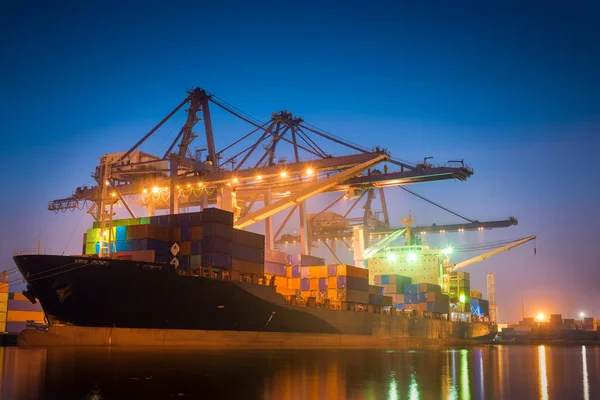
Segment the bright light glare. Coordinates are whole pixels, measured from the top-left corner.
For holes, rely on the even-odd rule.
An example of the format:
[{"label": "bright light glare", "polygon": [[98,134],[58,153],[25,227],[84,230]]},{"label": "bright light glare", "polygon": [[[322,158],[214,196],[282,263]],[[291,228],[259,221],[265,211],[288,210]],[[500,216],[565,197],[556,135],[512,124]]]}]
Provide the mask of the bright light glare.
[{"label": "bright light glare", "polygon": [[142,193],[143,192],[145,195],[147,193],[147,189],[143,189]]},{"label": "bright light glare", "polygon": [[579,314],[580,318],[584,318],[585,317],[585,313],[584,312],[580,312]]},{"label": "bright light glare", "polygon": [[233,183],[237,183],[238,182],[238,178],[233,178]]},{"label": "bright light glare", "polygon": [[394,262],[396,260],[396,256],[393,254],[388,254],[387,257],[387,261],[390,262]]},{"label": "bright light glare", "polygon": [[453,248],[449,247],[445,249],[444,249],[443,253],[448,255],[451,254],[452,254],[452,249]]},{"label": "bright light glare", "polygon": [[538,313],[536,317],[536,320],[539,322],[541,322],[545,320],[545,316],[544,313]]},{"label": "bright light glare", "polygon": [[156,194],[157,192],[158,194],[160,190],[159,187],[153,187],[152,190],[152,192]]},{"label": "bright light glare", "polygon": [[312,168],[308,168],[307,170],[307,174],[310,175],[314,174],[313,173],[313,169]]},{"label": "bright light glare", "polygon": [[116,193],[114,192],[112,192],[111,195],[112,197],[116,197]]},{"label": "bright light glare", "polygon": [[259,175],[255,178],[258,180],[262,180],[262,176],[260,175]]},{"label": "bright light glare", "polygon": [[408,260],[411,262],[415,262],[417,259],[417,254],[414,252],[410,252],[408,255]]},{"label": "bright light glare", "polygon": [[462,303],[466,302],[465,301],[465,295],[463,294],[462,293],[459,297],[459,301]]},{"label": "bright light glare", "polygon": [[202,187],[203,185],[202,181],[201,183],[200,181],[198,184],[199,187]]},{"label": "bright light glare", "polygon": [[282,171],[280,174],[281,178],[285,178],[287,177],[287,173],[286,171]]}]

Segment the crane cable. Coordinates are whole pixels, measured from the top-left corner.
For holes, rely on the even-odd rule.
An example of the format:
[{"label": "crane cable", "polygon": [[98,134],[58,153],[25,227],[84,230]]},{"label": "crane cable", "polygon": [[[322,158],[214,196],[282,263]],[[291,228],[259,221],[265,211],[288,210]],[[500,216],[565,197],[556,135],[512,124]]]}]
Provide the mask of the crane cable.
[{"label": "crane cable", "polygon": [[397,186],[401,189],[423,200],[444,210],[469,222],[472,223],[478,222],[477,221],[462,215],[443,206],[407,188],[403,186]]}]

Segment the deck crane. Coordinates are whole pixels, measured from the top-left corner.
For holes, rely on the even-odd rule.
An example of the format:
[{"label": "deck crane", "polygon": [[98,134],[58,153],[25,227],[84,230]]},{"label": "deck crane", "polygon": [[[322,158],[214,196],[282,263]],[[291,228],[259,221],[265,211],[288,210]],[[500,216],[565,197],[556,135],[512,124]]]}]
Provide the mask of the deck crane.
[{"label": "deck crane", "polygon": [[536,239],[536,236],[530,236],[525,238],[517,240],[493,250],[459,263],[449,268],[448,267],[448,272],[455,272],[459,270],[467,267],[475,263],[486,260],[486,259],[502,252],[507,251],[522,244],[526,243],[532,240]]}]

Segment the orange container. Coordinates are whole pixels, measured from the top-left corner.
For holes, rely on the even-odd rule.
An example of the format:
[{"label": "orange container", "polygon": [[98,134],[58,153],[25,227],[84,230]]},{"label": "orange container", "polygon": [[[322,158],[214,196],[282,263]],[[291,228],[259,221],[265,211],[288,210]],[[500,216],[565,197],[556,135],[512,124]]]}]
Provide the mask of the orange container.
[{"label": "orange container", "polygon": [[202,239],[203,235],[203,230],[201,226],[194,226],[192,227],[191,228],[191,240],[193,241],[197,241]]},{"label": "orange container", "polygon": [[300,279],[302,278],[288,278],[288,289],[300,290]]},{"label": "orange container", "polygon": [[232,269],[237,271],[243,274],[253,274],[262,275],[264,270],[263,263],[255,263],[243,260],[232,259]]},{"label": "orange container", "polygon": [[7,322],[25,322],[31,320],[37,322],[44,322],[44,312],[34,311],[21,311],[9,310],[7,314]]},{"label": "orange container", "polygon": [[328,289],[337,289],[337,277],[333,276],[335,277],[328,277]]},{"label": "orange container", "polygon": [[169,241],[181,241],[181,231],[180,227],[173,227],[169,229]]},{"label": "orange container", "polygon": [[180,243],[180,251],[179,255],[184,256],[192,255],[191,254],[191,242],[187,241],[184,241]]},{"label": "orange container", "polygon": [[311,278],[310,281],[310,290],[318,290],[319,288],[319,279],[317,278]]}]

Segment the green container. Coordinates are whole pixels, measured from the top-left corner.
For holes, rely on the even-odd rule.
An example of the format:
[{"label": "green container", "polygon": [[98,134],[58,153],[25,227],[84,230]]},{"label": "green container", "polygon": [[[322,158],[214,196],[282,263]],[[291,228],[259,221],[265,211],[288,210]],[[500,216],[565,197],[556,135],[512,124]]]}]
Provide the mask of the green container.
[{"label": "green container", "polygon": [[96,254],[96,244],[95,242],[93,243],[86,243],[86,249],[85,254]]},{"label": "green container", "polygon": [[140,219],[142,218],[129,218],[131,219],[127,219],[127,226],[138,225],[140,225]]},{"label": "green container", "polygon": [[139,218],[139,225],[149,225],[150,223],[150,217],[143,217]]},{"label": "green container", "polygon": [[[100,238],[100,229],[98,228],[91,228],[87,230],[86,235],[86,243],[94,243],[99,242]],[[86,254],[88,254],[87,251]]]}]

